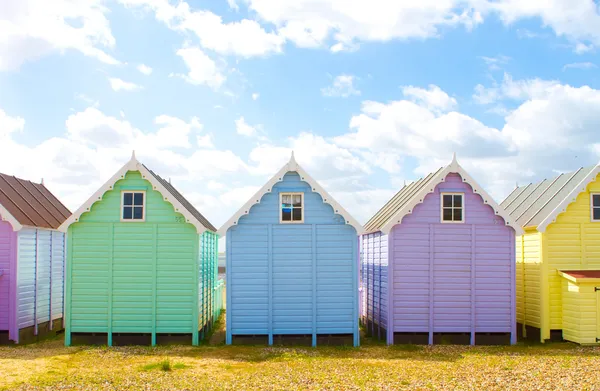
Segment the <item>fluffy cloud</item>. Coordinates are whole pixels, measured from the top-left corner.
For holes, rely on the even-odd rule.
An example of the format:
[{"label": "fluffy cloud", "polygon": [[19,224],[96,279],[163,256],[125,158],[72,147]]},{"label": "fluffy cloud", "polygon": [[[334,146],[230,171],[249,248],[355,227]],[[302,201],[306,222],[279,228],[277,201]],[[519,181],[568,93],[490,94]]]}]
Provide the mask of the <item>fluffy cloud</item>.
[{"label": "fluffy cloud", "polygon": [[515,81],[509,74],[505,73],[501,84],[494,83],[492,87],[485,87],[480,84],[475,87],[475,91],[473,98],[477,104],[488,104],[493,103],[499,100],[508,99],[520,101],[525,99],[545,96],[550,88],[558,84],[558,81],[550,81],[539,79],[539,78]]},{"label": "fluffy cloud", "polygon": [[334,78],[332,85],[321,89],[322,95],[329,97],[342,97],[346,98],[352,95],[360,95],[360,91],[354,87],[355,76],[351,75],[342,74]]},{"label": "fluffy cloud", "polygon": [[151,74],[153,70],[151,67],[144,64],[139,64],[136,68],[138,71],[147,76]]},{"label": "fluffy cloud", "polygon": [[183,1],[173,5],[167,0],[119,0],[123,4],[130,7],[142,6],[154,11],[156,18],[165,23],[173,30],[194,33],[198,38],[202,47],[222,55],[231,55],[246,57],[260,56],[281,51],[285,40],[275,32],[267,32],[258,22],[249,19],[228,23],[223,22],[221,17],[207,10],[193,10],[187,2]]},{"label": "fluffy cloud", "polygon": [[215,90],[220,87],[226,79],[214,61],[199,48],[195,47],[186,47],[178,50],[177,55],[181,57],[186,65],[189,71],[186,75],[177,75],[182,77],[188,82],[195,85],[207,85]]},{"label": "fluffy cloud", "polygon": [[256,136],[258,133],[257,128],[248,124],[245,120],[243,116],[236,120],[235,121],[236,129],[236,133],[243,136],[250,137]]},{"label": "fluffy cloud", "polygon": [[25,123],[24,119],[20,117],[12,117],[7,114],[2,110],[0,108],[0,140],[6,139],[13,133],[22,131]]},{"label": "fluffy cloud", "polygon": [[5,0],[0,3],[0,71],[17,69],[23,63],[54,52],[71,49],[76,50],[87,56],[95,58],[107,64],[115,64],[120,63],[103,49],[114,47],[115,43],[106,14],[108,10],[104,5],[104,0],[57,0],[53,1],[39,0]]},{"label": "fluffy cloud", "polygon": [[132,91],[141,90],[143,87],[136,84],[132,82],[128,82],[123,80],[119,78],[108,78],[110,84],[112,89],[115,91]]},{"label": "fluffy cloud", "polygon": [[406,97],[415,102],[424,106],[433,111],[441,111],[443,112],[452,110],[457,106],[457,102],[455,98],[451,97],[439,87],[435,85],[429,85],[428,89],[410,86],[406,86],[402,88],[403,93]]},{"label": "fluffy cloud", "polygon": [[570,63],[563,66],[563,71],[569,69],[577,69],[586,70],[593,69],[597,68],[597,65],[593,63],[589,62],[581,62],[577,63]]}]

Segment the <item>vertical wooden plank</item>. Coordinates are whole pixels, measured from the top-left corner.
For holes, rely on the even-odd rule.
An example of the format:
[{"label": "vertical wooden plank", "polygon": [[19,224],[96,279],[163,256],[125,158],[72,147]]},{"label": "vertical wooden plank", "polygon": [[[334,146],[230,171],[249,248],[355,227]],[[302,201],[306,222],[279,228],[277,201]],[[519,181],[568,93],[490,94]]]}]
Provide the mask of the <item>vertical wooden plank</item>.
[{"label": "vertical wooden plank", "polygon": [[540,306],[541,326],[540,339],[543,344],[546,339],[550,339],[550,331],[549,327],[550,321],[550,305],[549,300],[550,296],[549,291],[548,266],[548,261],[546,257],[548,253],[545,233],[538,233],[540,244],[541,275],[541,291]]},{"label": "vertical wooden plank", "polygon": [[53,231],[50,231],[50,256],[49,261],[50,259],[49,270],[49,330],[53,330],[52,311],[52,297],[53,277],[53,258],[54,260],[53,251],[53,246],[54,236]]},{"label": "vertical wooden plank", "polygon": [[113,282],[114,278],[113,271],[114,249],[114,223],[109,223],[109,244],[108,275],[108,312],[107,327],[108,325],[107,334],[107,342],[108,346],[112,346],[112,330],[113,320],[112,322],[113,310],[112,308],[113,304]]},{"label": "vertical wooden plank", "polygon": [[272,244],[272,237],[273,225],[269,223],[268,228],[268,242],[267,246],[268,252],[268,344],[273,346],[273,296],[272,298],[273,292],[273,280],[272,271],[273,267]]},{"label": "vertical wooden plank", "polygon": [[35,247],[34,270],[34,309],[33,313],[34,327],[34,335],[38,336],[38,312],[37,314],[38,306],[38,280],[39,258],[39,231],[37,228],[35,231]]},{"label": "vertical wooden plank", "polygon": [[429,340],[428,342],[431,346],[433,343],[434,313],[434,225],[429,223]]},{"label": "vertical wooden plank", "polygon": [[9,338],[18,344],[19,342],[18,315],[18,307],[17,303],[18,291],[18,283],[19,255],[18,249],[20,238],[17,232],[11,230],[10,237],[10,266],[11,264],[10,279],[9,304],[10,308],[9,319]]},{"label": "vertical wooden plank", "polygon": [[394,242],[394,234],[395,230],[393,227],[388,236],[388,280],[387,284],[388,294],[388,317],[387,344],[389,345],[394,344],[394,263],[395,259]]},{"label": "vertical wooden plank", "polygon": [[199,281],[201,277],[199,274],[200,252],[201,250],[199,249],[200,243],[202,237],[200,235],[196,235],[196,239],[194,242],[194,261],[195,269],[194,273],[196,277],[195,280],[193,292],[193,306],[192,317],[193,315],[192,324],[192,345],[196,347],[199,343],[199,285]]},{"label": "vertical wooden plank", "polygon": [[476,329],[475,325],[476,319],[475,309],[476,297],[475,299],[476,291],[476,255],[475,257],[476,249],[476,227],[474,223],[471,226],[471,288],[470,296],[471,302],[471,327],[470,344],[475,346],[475,341]]},{"label": "vertical wooden plank", "polygon": [[516,344],[517,340],[516,319],[516,256],[515,233],[513,229],[508,229],[509,240],[510,246],[510,267],[511,301],[510,305],[511,317],[511,343],[512,345]]},{"label": "vertical wooden plank", "polygon": [[527,294],[526,289],[525,260],[525,234],[520,236],[521,244],[522,275],[523,293],[523,322],[522,326],[523,338],[527,338],[526,320],[527,322]]},{"label": "vertical wooden plank", "polygon": [[382,270],[383,266],[382,249],[382,234],[378,238],[378,268],[377,266],[378,274],[379,293],[378,298],[378,320],[377,329],[378,340],[381,340],[381,326],[382,322],[381,311],[381,306],[383,293],[382,280]]},{"label": "vertical wooden plank", "polygon": [[226,344],[231,346],[232,340],[232,307],[231,294],[232,296],[232,287],[231,283],[232,277],[232,260],[231,227],[226,234],[226,307],[227,305],[226,314]]},{"label": "vertical wooden plank", "polygon": [[65,286],[66,284],[65,293],[64,319],[65,335],[65,346],[71,346],[71,320],[72,316],[71,312],[72,290],[72,275],[73,253],[73,246],[72,244],[74,235],[73,224],[68,228],[67,235],[65,238],[65,242],[68,250],[66,254],[66,265],[65,271],[66,277]]},{"label": "vertical wooden plank", "polygon": [[317,270],[316,266],[317,262],[317,253],[316,255],[317,248],[316,225],[312,223],[312,289],[312,346],[316,348],[317,342]]},{"label": "vertical wooden plank", "polygon": [[600,342],[600,290],[596,291],[595,290],[596,296],[596,302],[597,300],[596,307],[596,342]]},{"label": "vertical wooden plank", "polygon": [[152,315],[152,328],[151,345],[156,347],[156,340],[157,318],[157,277],[158,273],[157,266],[157,250],[158,228],[158,224],[153,224],[152,249]]},{"label": "vertical wooden plank", "polygon": [[353,317],[354,339],[354,347],[358,347],[360,343],[359,337],[358,312],[358,263],[359,261],[357,256],[359,243],[358,244],[358,239],[355,235],[356,241],[353,247],[352,260],[353,286],[353,292],[354,296],[353,301]]}]

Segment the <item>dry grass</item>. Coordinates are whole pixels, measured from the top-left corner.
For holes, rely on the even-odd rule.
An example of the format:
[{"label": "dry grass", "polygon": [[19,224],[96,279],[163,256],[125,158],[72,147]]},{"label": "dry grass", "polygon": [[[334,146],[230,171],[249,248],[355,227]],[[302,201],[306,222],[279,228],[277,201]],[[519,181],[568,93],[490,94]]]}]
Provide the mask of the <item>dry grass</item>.
[{"label": "dry grass", "polygon": [[545,346],[485,347],[449,346],[419,347],[388,347],[366,341],[360,349],[327,347],[305,348],[230,346],[114,347],[64,347],[61,339],[22,347],[0,347],[0,389],[51,390],[234,390],[369,390],[454,390],[589,390],[600,389],[600,349],[569,344],[552,344]]}]

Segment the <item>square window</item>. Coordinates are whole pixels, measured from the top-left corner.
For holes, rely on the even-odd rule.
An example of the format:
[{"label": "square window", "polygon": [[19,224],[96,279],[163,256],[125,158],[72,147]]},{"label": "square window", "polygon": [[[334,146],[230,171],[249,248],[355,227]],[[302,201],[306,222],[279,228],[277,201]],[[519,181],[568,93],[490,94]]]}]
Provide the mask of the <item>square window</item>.
[{"label": "square window", "polygon": [[303,193],[281,193],[280,196],[281,203],[280,222],[291,223],[303,223]]},{"label": "square window", "polygon": [[144,221],[145,217],[144,209],[145,207],[145,192],[141,191],[123,191],[122,194],[122,221]]},{"label": "square window", "polygon": [[464,194],[460,193],[441,193],[441,218],[442,222],[455,223],[460,223],[464,222],[464,199],[463,201]]}]

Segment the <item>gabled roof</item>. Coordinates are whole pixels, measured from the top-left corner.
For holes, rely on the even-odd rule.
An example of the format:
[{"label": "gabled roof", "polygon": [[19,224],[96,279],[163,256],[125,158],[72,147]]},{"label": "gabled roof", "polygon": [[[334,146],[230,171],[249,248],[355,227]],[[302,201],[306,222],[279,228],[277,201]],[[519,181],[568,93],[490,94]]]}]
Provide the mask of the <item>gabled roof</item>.
[{"label": "gabled roof", "polygon": [[441,168],[425,177],[405,186],[387,203],[369,220],[365,226],[366,232],[374,232],[381,231],[388,235],[394,225],[400,224],[404,216],[413,212],[415,206],[423,202],[426,195],[433,192],[438,184],[443,182],[449,173],[458,173],[465,183],[469,184],[472,188],[474,193],[479,194],[482,198],[485,204],[489,205],[494,210],[495,214],[503,218],[507,226],[511,226],[519,236],[523,232],[520,226],[516,224],[510,216],[489,196],[458,163],[455,154],[452,161],[448,166]]},{"label": "gabled roof", "polygon": [[115,183],[120,180],[125,178],[128,171],[139,171],[144,179],[150,182],[154,190],[158,191],[163,196],[164,200],[172,204],[176,212],[180,213],[185,217],[187,222],[195,226],[198,234],[202,234],[205,230],[215,232],[216,228],[190,203],[169,183],[137,160],[134,152],[130,161],[128,162],[70,217],[58,228],[65,233],[69,226],[78,221],[83,213],[89,212],[94,203],[101,200],[106,192],[112,190]]},{"label": "gabled roof", "polygon": [[45,187],[43,183],[38,184],[33,182],[4,174],[0,174],[0,215],[2,219],[10,223],[14,231],[18,231],[24,226],[51,229],[57,229],[72,213]]},{"label": "gabled roof", "polygon": [[363,227],[343,208],[309,175],[305,171],[296,161],[292,152],[290,160],[247,202],[222,226],[218,230],[218,235],[225,235],[228,229],[232,226],[236,225],[241,217],[248,214],[252,206],[259,203],[264,195],[271,192],[274,185],[283,180],[284,176],[287,172],[297,172],[300,176],[302,181],[308,183],[311,187],[313,192],[320,194],[324,202],[332,206],[336,214],[341,215],[344,219],[346,224],[353,226],[359,234],[363,232]]},{"label": "gabled roof", "polygon": [[585,191],[588,184],[594,180],[600,171],[600,165],[581,168],[572,172],[562,174],[550,179],[545,179],[539,182],[516,188],[501,204],[521,227],[537,227],[538,231],[543,232],[550,223],[554,222],[559,214],[565,211],[569,204],[575,201],[580,192]]}]

